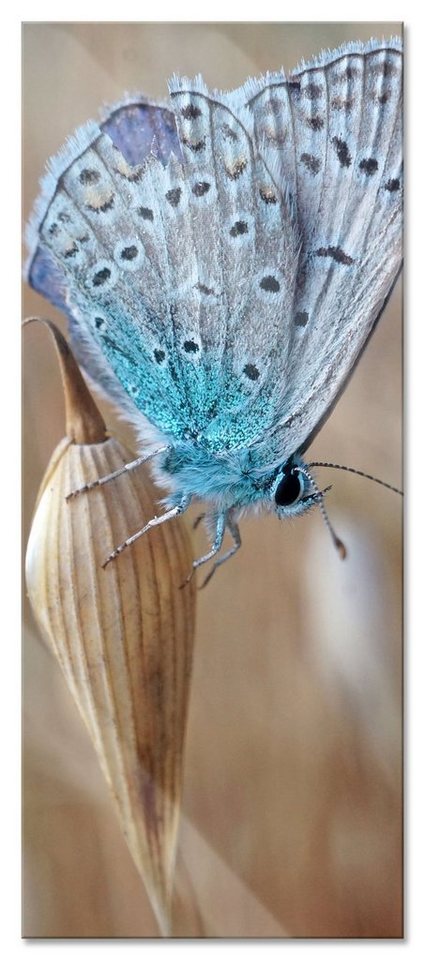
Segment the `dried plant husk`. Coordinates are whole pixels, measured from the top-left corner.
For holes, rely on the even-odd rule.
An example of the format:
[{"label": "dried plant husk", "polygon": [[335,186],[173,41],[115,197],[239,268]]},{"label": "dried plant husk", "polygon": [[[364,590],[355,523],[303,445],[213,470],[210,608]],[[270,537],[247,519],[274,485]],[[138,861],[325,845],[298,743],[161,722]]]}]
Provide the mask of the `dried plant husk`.
[{"label": "dried plant husk", "polygon": [[192,565],[190,542],[180,519],[152,530],[103,569],[102,564],[115,547],[148,521],[158,510],[158,494],[144,467],[66,502],[66,496],[83,485],[112,472],[134,457],[118,440],[107,436],[104,424],[69,349],[59,332],[49,324],[55,337],[61,362],[66,404],[67,436],[55,450],[41,486],[28,544],[26,562],[26,580],[31,605],[42,632],[55,653],[93,741],[103,773],[107,779],[129,849],[143,879],[163,934],[170,933],[171,900],[181,793],[183,752],[191,674],[196,594],[192,583],[179,589]]}]

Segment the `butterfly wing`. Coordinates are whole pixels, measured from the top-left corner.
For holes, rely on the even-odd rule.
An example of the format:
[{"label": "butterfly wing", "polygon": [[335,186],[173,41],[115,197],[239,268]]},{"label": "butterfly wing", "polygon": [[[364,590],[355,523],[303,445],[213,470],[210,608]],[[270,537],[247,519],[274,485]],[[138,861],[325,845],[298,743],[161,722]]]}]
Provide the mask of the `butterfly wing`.
[{"label": "butterfly wing", "polygon": [[[120,153],[122,164],[139,168],[153,153],[163,165],[167,164],[172,153],[179,154],[179,143],[173,114],[167,106],[149,102],[137,97],[128,97],[123,101],[104,111],[103,120],[98,124],[88,124],[74,135],[57,156],[50,161],[47,173],[42,183],[42,190],[27,228],[27,242],[29,253],[25,269],[26,278],[30,285],[67,315],[74,349],[83,367],[121,406],[129,406],[128,412],[134,412],[126,391],[122,389],[109,364],[105,364],[104,348],[92,335],[92,331],[72,302],[72,272],[66,269],[54,243],[46,242],[43,229],[57,201],[61,189],[60,182],[69,168],[97,142],[100,133],[106,134]],[[67,239],[78,243],[78,238],[71,229]],[[60,226],[65,237],[63,215],[55,230]],[[96,242],[92,234],[91,245],[93,250]],[[93,226],[96,235],[96,222]]]},{"label": "butterfly wing", "polygon": [[[132,111],[110,116],[108,131],[91,124],[56,162],[33,227],[35,256],[51,257],[50,296],[56,296],[62,274],[67,306],[84,365],[115,395],[109,368],[139,409],[171,438],[193,440],[217,452],[251,446],[260,467],[275,457],[282,460],[304,444],[333,403],[375,322],[400,265],[401,181],[400,49],[395,45],[346,47],[287,77],[276,73],[230,94],[211,94],[201,80],[174,79],[170,86],[173,120],[154,114],[164,135],[158,156],[145,159],[154,123],[139,135],[140,117]],[[43,260],[41,274],[49,275]]]},{"label": "butterfly wing", "polygon": [[[228,306],[220,327],[225,329],[225,358],[220,371],[221,393],[219,406],[207,432],[209,442],[219,450],[249,446],[252,466],[262,470],[305,448],[334,405],[382,311],[401,267],[402,54],[399,40],[350,44],[300,67],[291,75],[273,74],[226,95],[207,93],[200,82],[175,81],[170,88],[181,142],[194,152],[206,140],[213,145],[216,179],[224,169],[237,171],[233,196],[217,178],[216,236],[221,229],[222,245],[208,244],[217,264],[225,263],[222,285]],[[244,229],[243,261],[235,251],[231,269],[226,258],[226,209]],[[192,125],[184,134],[182,117]],[[236,296],[232,296],[234,277]]]},{"label": "butterfly wing", "polygon": [[247,447],[258,430],[259,411],[265,420],[270,390],[269,370],[272,356],[279,348],[281,317],[291,309],[300,240],[289,201],[284,191],[277,189],[273,172],[255,146],[253,117],[240,98],[208,91],[200,77],[192,81],[176,77],[169,85],[184,162],[184,173],[189,192],[190,234],[188,239],[198,301],[196,309],[199,352],[195,355],[196,367],[189,374],[187,394],[198,398],[196,435],[199,443],[216,452]]},{"label": "butterfly wing", "polygon": [[[50,194],[43,202],[33,226],[36,253],[28,273],[33,283],[36,257],[51,258],[56,267],[43,291],[56,298],[60,274],[72,330],[84,366],[115,396],[103,357],[137,407],[159,428],[174,439],[197,439],[215,451],[246,444],[255,432],[248,408],[266,387],[270,351],[280,338],[280,313],[287,313],[291,306],[299,240],[289,203],[275,188],[273,177],[254,147],[252,117],[241,105],[240,115],[230,105],[211,96],[200,79],[186,89],[186,80],[172,84],[172,102],[178,137],[175,151],[165,158],[152,155],[139,165],[140,151],[133,151],[130,163],[115,144],[116,128],[109,126],[107,133],[94,124],[81,131],[53,164],[48,187]],[[128,152],[128,122],[121,146]]]},{"label": "butterfly wing", "polygon": [[152,103],[133,96],[107,110],[103,120],[100,124],[100,129],[110,137],[129,165],[138,167],[152,151],[165,166],[171,154],[179,154],[179,146],[174,115],[168,106]]},{"label": "butterfly wing", "polygon": [[275,366],[275,415],[266,442],[258,438],[258,458],[282,459],[299,449],[305,449],[332,408],[381,313],[402,265],[402,58],[400,41],[384,43],[350,44],[297,69],[289,78],[275,73],[244,89],[253,115],[258,148],[273,154],[293,200],[302,243],[292,315],[283,322],[282,353]]}]

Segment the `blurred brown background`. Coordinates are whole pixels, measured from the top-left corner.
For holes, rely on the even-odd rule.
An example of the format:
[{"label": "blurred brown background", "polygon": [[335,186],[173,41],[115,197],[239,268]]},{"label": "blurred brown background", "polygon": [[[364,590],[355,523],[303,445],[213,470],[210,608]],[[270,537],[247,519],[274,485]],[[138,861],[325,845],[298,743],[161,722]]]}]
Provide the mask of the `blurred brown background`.
[{"label": "blurred brown background", "polygon": [[[181,832],[176,933],[183,936],[400,937],[402,929],[401,794],[401,502],[397,496],[356,477],[322,471],[322,483],[334,483],[327,503],[332,522],[348,547],[348,560],[342,564],[317,512],[287,525],[271,517],[242,520],[243,549],[199,596],[198,630],[187,741],[183,823]],[[24,658],[24,937],[157,937],[155,920],[119,829],[91,745],[56,664],[39,639],[29,609],[25,610]],[[45,162],[77,125],[98,114],[99,105],[119,99],[125,90],[165,98],[167,77],[176,71],[192,76],[200,70],[210,85],[230,89],[263,70],[294,67],[299,60],[348,40],[400,33],[400,23],[37,23],[24,25],[24,216],[28,216]],[[349,386],[309,453],[314,457],[352,465],[401,486],[401,291],[400,284]],[[55,356],[45,331],[33,324],[24,334],[24,529],[26,542],[37,490],[51,453],[64,432],[61,386]],[[58,313],[33,292],[24,289],[24,315],[38,313],[64,323]],[[203,549],[202,533],[196,534],[198,549]]]}]

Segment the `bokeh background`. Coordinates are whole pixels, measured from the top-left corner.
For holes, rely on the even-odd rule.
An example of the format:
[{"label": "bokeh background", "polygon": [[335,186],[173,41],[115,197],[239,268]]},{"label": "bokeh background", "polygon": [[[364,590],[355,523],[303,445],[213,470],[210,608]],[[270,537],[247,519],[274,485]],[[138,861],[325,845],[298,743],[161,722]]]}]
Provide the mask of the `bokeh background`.
[{"label": "bokeh background", "polygon": [[[186,749],[184,796],[177,885],[176,934],[182,936],[238,937],[391,938],[402,936],[402,635],[401,612],[402,571],[401,502],[398,496],[360,478],[322,471],[322,483],[334,483],[326,503],[333,523],[349,550],[342,564],[317,511],[286,525],[271,517],[242,520],[243,549],[199,595],[198,627]],[[121,834],[91,744],[55,661],[39,637],[28,606],[24,610],[24,856],[23,935],[27,937],[156,937],[159,930]],[[209,85],[228,89],[267,69],[292,68],[301,59],[348,40],[401,33],[400,23],[278,23],[28,23],[23,26],[23,161],[24,219],[29,213],[45,163],[77,125],[98,115],[99,105],[120,99],[124,91],[142,91],[155,99],[167,96],[166,78],[176,71],[192,76],[201,71]],[[352,465],[401,486],[401,288],[399,284],[350,384],[310,450],[311,457]],[[24,332],[24,534],[26,542],[39,483],[52,451],[65,432],[62,393],[55,355],[45,330],[33,324]],[[66,329],[64,318],[36,294],[24,288],[23,313],[49,316]],[[109,426],[123,434],[123,427],[104,405]],[[203,550],[203,534],[196,532],[196,549]]]}]

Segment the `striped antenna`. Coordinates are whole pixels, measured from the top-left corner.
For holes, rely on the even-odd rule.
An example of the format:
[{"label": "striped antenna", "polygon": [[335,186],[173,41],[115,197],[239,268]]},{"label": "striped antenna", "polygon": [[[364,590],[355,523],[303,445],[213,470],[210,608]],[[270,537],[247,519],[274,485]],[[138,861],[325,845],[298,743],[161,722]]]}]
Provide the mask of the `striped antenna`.
[{"label": "striped antenna", "polygon": [[369,474],[357,469],[343,465],[320,461],[314,461],[307,464],[308,468],[322,467],[341,470],[355,474],[364,478],[369,479],[382,486],[402,496],[403,496],[403,492],[394,486]]}]

